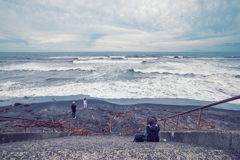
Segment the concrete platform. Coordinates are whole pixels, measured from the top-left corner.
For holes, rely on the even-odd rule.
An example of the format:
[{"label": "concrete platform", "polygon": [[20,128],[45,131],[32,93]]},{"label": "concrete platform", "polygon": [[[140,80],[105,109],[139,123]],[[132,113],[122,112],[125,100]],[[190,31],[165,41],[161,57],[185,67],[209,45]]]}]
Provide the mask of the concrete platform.
[{"label": "concrete platform", "polygon": [[134,137],[114,136],[70,136],[52,139],[38,140],[26,141],[0,144],[0,157],[3,159],[129,159],[133,160],[144,159],[167,159],[171,160],[182,159],[229,159],[240,159],[240,155],[236,152],[232,150],[226,150],[218,149],[211,147],[204,147],[193,144],[188,144],[184,143],[167,141],[168,142],[143,142],[139,143],[133,142]]},{"label": "concrete platform", "polygon": [[231,149],[237,151],[239,154],[240,152],[240,132],[238,131],[179,131],[171,132],[165,131],[167,132],[159,132],[159,136],[161,140],[164,139],[168,140],[169,141],[179,142],[191,144],[195,144],[208,147],[212,147],[222,149],[228,150]]},{"label": "concrete platform", "polygon": [[1,143],[18,142],[23,141],[38,140],[54,138],[65,137],[63,136],[68,136],[71,134],[68,132],[45,132],[33,133],[29,133],[13,132],[6,132],[4,133],[0,133],[0,145]]}]

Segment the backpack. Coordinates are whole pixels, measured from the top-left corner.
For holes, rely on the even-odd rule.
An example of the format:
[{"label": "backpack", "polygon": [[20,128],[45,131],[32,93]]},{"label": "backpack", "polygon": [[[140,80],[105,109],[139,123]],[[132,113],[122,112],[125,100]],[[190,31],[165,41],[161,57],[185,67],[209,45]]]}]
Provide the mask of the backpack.
[{"label": "backpack", "polygon": [[144,142],[145,140],[145,136],[143,135],[136,135],[133,142]]}]

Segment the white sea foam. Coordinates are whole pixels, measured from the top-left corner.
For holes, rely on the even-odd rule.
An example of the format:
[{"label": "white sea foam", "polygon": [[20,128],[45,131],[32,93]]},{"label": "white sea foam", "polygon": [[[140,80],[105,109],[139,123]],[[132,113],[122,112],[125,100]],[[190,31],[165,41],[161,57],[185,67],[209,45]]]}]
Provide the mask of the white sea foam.
[{"label": "white sea foam", "polygon": [[24,63],[26,64],[22,64],[12,65],[0,67],[0,71],[60,71],[77,70],[85,70],[90,71],[95,69],[93,67],[85,66],[68,66],[70,67],[60,65],[58,66],[57,66],[53,64],[37,63]]},{"label": "white sea foam", "polygon": [[86,56],[82,57],[78,57],[79,60],[88,60],[101,59],[109,59],[109,57],[103,56]]},{"label": "white sea foam", "polygon": [[[240,80],[236,81],[230,81],[228,77],[224,76],[218,77],[212,77],[207,79],[203,78],[188,78],[170,75],[164,75],[153,78],[149,78],[127,81],[110,81],[100,82],[82,83],[84,82],[71,83],[58,86],[58,85],[53,86],[37,87],[32,86],[30,87],[24,86],[20,87],[16,90],[10,88],[11,83],[8,82],[7,87],[3,87],[4,91],[0,93],[0,97],[19,97],[30,96],[34,94],[37,96],[68,96],[74,93],[75,95],[82,94],[89,95],[93,97],[104,98],[185,98],[197,100],[212,101],[217,101],[221,100],[235,96],[239,94],[239,87],[237,87],[240,82]],[[230,103],[240,104],[239,100]]]},{"label": "white sea foam", "polygon": [[240,71],[236,71],[220,70],[211,70],[207,71],[203,70],[176,70],[160,69],[153,68],[149,68],[147,69],[132,69],[136,72],[147,73],[151,73],[168,74],[174,74],[185,75],[189,74],[198,75],[206,75],[221,74],[238,75],[240,74]]},{"label": "white sea foam", "polygon": [[[125,56],[108,56],[110,57],[102,56],[96,56],[94,57],[78,57],[79,61],[73,61],[75,62],[73,63],[89,63],[87,62],[92,63],[129,63],[127,62],[132,63],[139,63],[143,61],[146,61],[155,60],[159,58],[147,57],[134,58],[130,57],[126,58]],[[83,60],[85,62],[82,62],[79,60]]]},{"label": "white sea foam", "polygon": [[151,64],[147,66],[146,65],[142,66],[139,66],[135,68],[131,68],[136,72],[147,73],[156,73],[163,74],[167,73],[172,74],[178,74],[183,75],[187,74],[202,75],[224,74],[227,74],[231,76],[236,75],[240,75],[240,70],[238,69],[240,65],[240,63],[218,63],[217,61],[213,61],[195,60],[187,59],[189,60],[174,60],[168,61],[158,60]]},{"label": "white sea foam", "polygon": [[16,84],[19,84],[19,82],[12,82],[8,81],[4,83],[0,83],[0,86],[3,87],[7,87],[7,88],[12,86]]},{"label": "white sea foam", "polygon": [[155,60],[159,59],[157,58],[146,57],[144,58],[127,58],[125,59],[132,60],[145,61]]},{"label": "white sea foam", "polygon": [[125,59],[125,56],[109,56],[109,58],[116,59]]},{"label": "white sea foam", "polygon": [[175,55],[177,56],[161,56],[164,58],[174,59],[175,58],[183,58],[183,56],[179,56]]},{"label": "white sea foam", "polygon": [[80,63],[84,64],[89,63],[103,63],[108,64],[106,63],[110,64],[114,64],[125,63],[142,63],[142,61],[136,61],[122,60],[93,60],[83,61],[79,61],[75,60],[75,61],[72,62],[75,63]]},{"label": "white sea foam", "polygon": [[[22,61],[8,60],[11,62],[2,64],[0,68],[0,95],[1,99],[6,99],[16,97],[33,96],[64,96],[77,95],[81,94],[99,98],[178,98],[211,101],[216,101],[232,97],[239,94],[240,86],[240,61],[234,58],[230,59],[204,58],[185,58],[178,56],[178,58],[171,56],[147,57],[119,56],[114,56],[106,54],[103,56],[68,56],[58,57],[52,56],[50,61],[46,58]],[[21,77],[13,76],[14,71],[21,71]],[[67,59],[73,58],[75,59],[72,63]],[[239,100],[230,103],[240,104]],[[78,70],[90,71],[94,70],[94,72],[83,72]],[[144,60],[152,63],[142,63]],[[37,71],[35,72],[26,72],[28,71]],[[50,71],[58,71],[56,72],[48,72]]]},{"label": "white sea foam", "polygon": [[63,56],[61,57],[49,57],[45,59],[74,59],[79,57],[73,56]]}]

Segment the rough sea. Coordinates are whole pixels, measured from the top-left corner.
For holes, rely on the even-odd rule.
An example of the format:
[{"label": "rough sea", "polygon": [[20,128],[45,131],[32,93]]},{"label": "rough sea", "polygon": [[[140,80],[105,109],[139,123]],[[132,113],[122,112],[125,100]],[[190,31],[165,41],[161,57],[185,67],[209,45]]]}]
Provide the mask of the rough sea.
[{"label": "rough sea", "polygon": [[[0,107],[18,102],[37,102],[44,101],[81,98],[85,97],[90,98],[108,99],[108,101],[115,100],[128,100],[128,102],[148,102],[165,103],[180,104],[184,101],[185,104],[190,104],[203,105],[199,102],[214,102],[240,95],[240,53],[218,53],[214,52],[208,53],[202,53],[196,52],[192,53],[186,52],[167,53],[147,52],[87,52],[71,53],[65,52],[33,53],[29,52],[21,53],[6,53],[0,52]],[[239,110],[240,100],[236,100],[231,102],[233,109]]]}]

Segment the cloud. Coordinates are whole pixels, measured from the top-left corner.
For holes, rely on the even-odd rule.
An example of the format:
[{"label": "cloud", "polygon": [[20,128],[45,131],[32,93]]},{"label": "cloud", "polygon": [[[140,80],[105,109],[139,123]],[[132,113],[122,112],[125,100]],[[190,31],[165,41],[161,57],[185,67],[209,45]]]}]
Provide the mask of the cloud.
[{"label": "cloud", "polygon": [[226,43],[222,45],[215,45],[218,46],[239,46],[240,48],[240,43]]},{"label": "cloud", "polygon": [[40,44],[49,43],[60,43],[70,41],[77,41],[78,39],[79,38],[74,35],[62,34],[54,34],[52,35],[38,35],[30,36],[29,38],[33,41]]},{"label": "cloud", "polygon": [[95,40],[105,36],[107,36],[107,34],[103,34],[99,33],[97,34],[93,34],[89,37],[93,40]]},{"label": "cloud", "polygon": [[8,43],[12,43],[21,44],[21,43],[28,44],[28,42],[24,40],[20,39],[0,39],[0,44]]},{"label": "cloud", "polygon": [[[22,50],[27,50],[28,46],[40,46],[35,48],[38,51],[54,50],[57,51],[70,49],[76,51],[90,50],[99,51],[108,49],[114,51],[124,50],[135,51],[139,50],[154,51],[178,51],[195,49],[196,42],[200,42],[198,49],[204,50],[208,48],[215,51],[218,47],[228,47],[231,51],[231,46],[217,46],[217,45],[230,43],[238,43],[240,39],[235,37],[240,34],[240,2],[236,0],[221,0],[203,1],[181,0],[177,1],[173,0],[160,1],[156,0],[147,1],[143,0],[136,0],[130,1],[124,0],[120,1],[104,0],[101,1],[95,0],[80,1],[74,0],[70,2],[65,0],[51,1],[44,0],[40,1],[14,0],[8,1],[4,0],[0,0],[0,21],[2,22],[0,28],[0,51],[12,50],[7,44],[17,43],[22,45]],[[215,43],[211,46],[206,43],[210,40],[214,38],[222,43]],[[232,37],[229,41],[220,41],[223,37]],[[232,46],[234,51],[237,48]],[[185,49],[183,46],[190,47]]]}]

